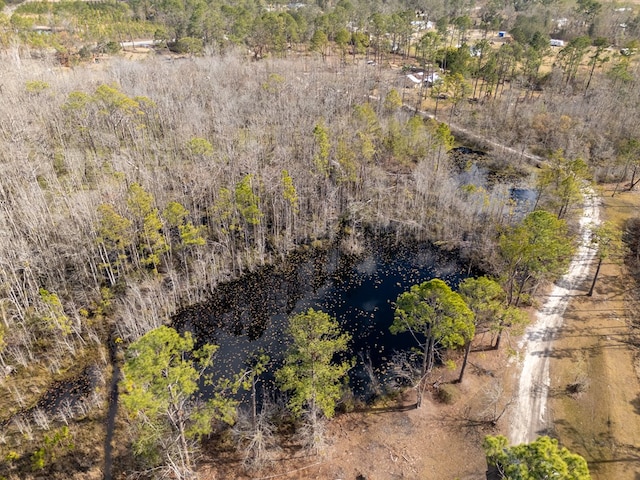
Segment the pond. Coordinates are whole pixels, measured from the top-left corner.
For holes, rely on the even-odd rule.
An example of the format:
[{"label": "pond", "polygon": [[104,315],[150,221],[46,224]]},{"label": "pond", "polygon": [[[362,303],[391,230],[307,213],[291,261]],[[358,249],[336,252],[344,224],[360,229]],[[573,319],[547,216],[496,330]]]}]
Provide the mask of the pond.
[{"label": "pond", "polygon": [[[366,249],[369,253],[360,256],[344,255],[337,249],[294,255],[279,266],[266,267],[239,280],[220,286],[209,303],[190,307],[174,317],[176,328],[191,330],[198,341],[216,344],[220,347],[215,357],[214,376],[229,375],[241,371],[244,363],[253,352],[263,349],[272,359],[271,372],[279,367],[288,344],[286,334],[287,318],[291,315],[312,308],[326,312],[337,318],[342,328],[352,336],[349,355],[356,359],[356,367],[349,373],[351,388],[359,398],[371,397],[371,381],[365,367],[368,363],[374,369],[379,380],[383,380],[386,366],[394,352],[407,350],[416,344],[410,334],[392,335],[388,330],[393,321],[393,303],[399,294],[409,289],[413,285],[436,277],[444,280],[455,288],[460,280],[466,276],[467,268],[453,254],[440,252],[436,247],[425,243],[400,246],[379,239],[371,241]],[[264,379],[268,389],[273,388],[271,374]]]}]

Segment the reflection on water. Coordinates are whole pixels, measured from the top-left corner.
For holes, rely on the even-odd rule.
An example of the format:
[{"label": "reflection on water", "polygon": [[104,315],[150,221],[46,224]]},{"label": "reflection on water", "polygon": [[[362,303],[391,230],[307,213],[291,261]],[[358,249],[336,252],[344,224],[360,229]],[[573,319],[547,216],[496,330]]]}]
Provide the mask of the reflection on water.
[{"label": "reflection on water", "polygon": [[[241,370],[246,359],[255,351],[263,349],[273,360],[272,372],[279,367],[288,342],[285,333],[288,316],[310,308],[322,310],[337,318],[343,329],[353,336],[349,356],[356,358],[357,365],[350,373],[351,385],[356,394],[362,397],[368,396],[369,383],[362,360],[368,357],[379,376],[384,375],[384,365],[391,357],[394,351],[407,349],[414,345],[410,334],[392,335],[388,331],[393,319],[393,303],[400,293],[417,283],[438,277],[456,287],[464,269],[453,255],[440,252],[429,244],[419,244],[408,246],[384,246],[378,242],[368,248],[368,254],[358,257],[341,254],[336,250],[294,255],[280,266],[266,267],[239,280],[220,286],[207,304],[197,305],[183,311],[174,318],[177,327],[191,330],[199,341],[217,344],[220,348],[215,359],[214,375],[228,375]],[[267,377],[265,382],[270,383],[273,378]]]},{"label": "reflection on water", "polygon": [[510,188],[510,198],[515,202],[516,206],[516,212],[522,217],[528,213],[532,210],[535,204],[536,200],[536,194],[535,190],[524,188]]}]

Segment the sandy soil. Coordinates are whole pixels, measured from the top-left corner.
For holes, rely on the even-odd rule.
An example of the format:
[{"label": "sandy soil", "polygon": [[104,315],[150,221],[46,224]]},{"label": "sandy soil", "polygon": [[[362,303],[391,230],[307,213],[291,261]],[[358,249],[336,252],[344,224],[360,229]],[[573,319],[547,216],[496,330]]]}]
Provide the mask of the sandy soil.
[{"label": "sandy soil", "polygon": [[485,479],[486,464],[481,445],[484,435],[504,432],[506,427],[492,425],[491,420],[501,414],[510,403],[509,386],[504,383],[502,366],[507,365],[510,351],[507,344],[501,351],[481,350],[489,345],[479,345],[470,356],[470,364],[462,384],[452,384],[459,372],[443,368],[435,371],[432,378],[442,385],[447,384],[455,390],[457,399],[453,404],[445,405],[434,398],[436,393],[432,388],[420,409],[415,409],[415,392],[409,391],[400,401],[377,406],[367,411],[339,415],[330,423],[327,431],[330,443],[323,456],[304,456],[298,451],[285,452],[282,460],[262,471],[251,474],[242,473],[237,458],[218,454],[218,465],[207,465],[202,471],[204,479],[256,479],[387,480],[397,479],[476,480]]}]

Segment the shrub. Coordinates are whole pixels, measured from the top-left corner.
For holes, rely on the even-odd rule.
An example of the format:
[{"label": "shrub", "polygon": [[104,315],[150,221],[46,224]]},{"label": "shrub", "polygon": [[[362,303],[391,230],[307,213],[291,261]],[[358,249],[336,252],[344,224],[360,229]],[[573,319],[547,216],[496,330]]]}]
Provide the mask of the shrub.
[{"label": "shrub", "polygon": [[27,81],[25,85],[26,91],[33,94],[38,94],[50,88],[50,86],[47,82],[34,80],[35,81]]},{"label": "shrub", "polygon": [[31,458],[32,466],[32,470],[35,471],[44,469],[46,462],[45,458],[46,456],[46,452],[44,447],[41,447],[32,454]]},{"label": "shrub", "polygon": [[197,38],[191,37],[183,37],[174,44],[170,46],[171,50],[177,53],[186,53],[195,55],[199,55],[203,53],[204,46],[202,40]]},{"label": "shrub", "polygon": [[10,451],[6,454],[5,459],[5,461],[9,462],[13,462],[19,460],[20,458],[20,454],[15,451]]},{"label": "shrub", "polygon": [[450,384],[445,384],[440,386],[436,392],[436,399],[440,402],[447,405],[452,405],[458,400],[459,396],[459,391],[454,385]]},{"label": "shrub", "polygon": [[119,52],[122,49],[120,44],[114,41],[110,41],[106,43],[105,48],[106,53],[111,54],[115,54]]}]

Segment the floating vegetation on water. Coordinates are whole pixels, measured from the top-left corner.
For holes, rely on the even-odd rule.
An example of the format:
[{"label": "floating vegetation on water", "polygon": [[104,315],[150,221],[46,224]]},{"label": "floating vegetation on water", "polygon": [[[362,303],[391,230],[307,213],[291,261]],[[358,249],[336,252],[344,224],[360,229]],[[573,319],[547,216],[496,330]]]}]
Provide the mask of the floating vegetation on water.
[{"label": "floating vegetation on water", "polygon": [[[318,251],[293,256],[278,267],[269,266],[244,276],[239,280],[219,286],[208,303],[193,306],[177,314],[173,321],[178,328],[191,330],[199,342],[213,343],[220,346],[216,358],[214,375],[229,375],[241,371],[252,352],[262,349],[273,361],[270,371],[276,370],[289,343],[285,333],[289,315],[311,308],[324,311],[337,318],[343,330],[353,337],[349,355],[357,358],[356,367],[349,373],[351,386],[357,396],[366,399],[376,394],[380,383],[384,383],[389,361],[395,351],[409,349],[413,343],[409,335],[390,335],[389,327],[393,321],[393,303],[399,294],[415,284],[437,277],[455,286],[465,275],[467,270],[454,255],[439,250],[431,244],[387,245],[382,242],[371,241],[364,256],[344,255],[337,249]],[[268,374],[262,380],[268,390],[274,385],[272,375]]]}]

